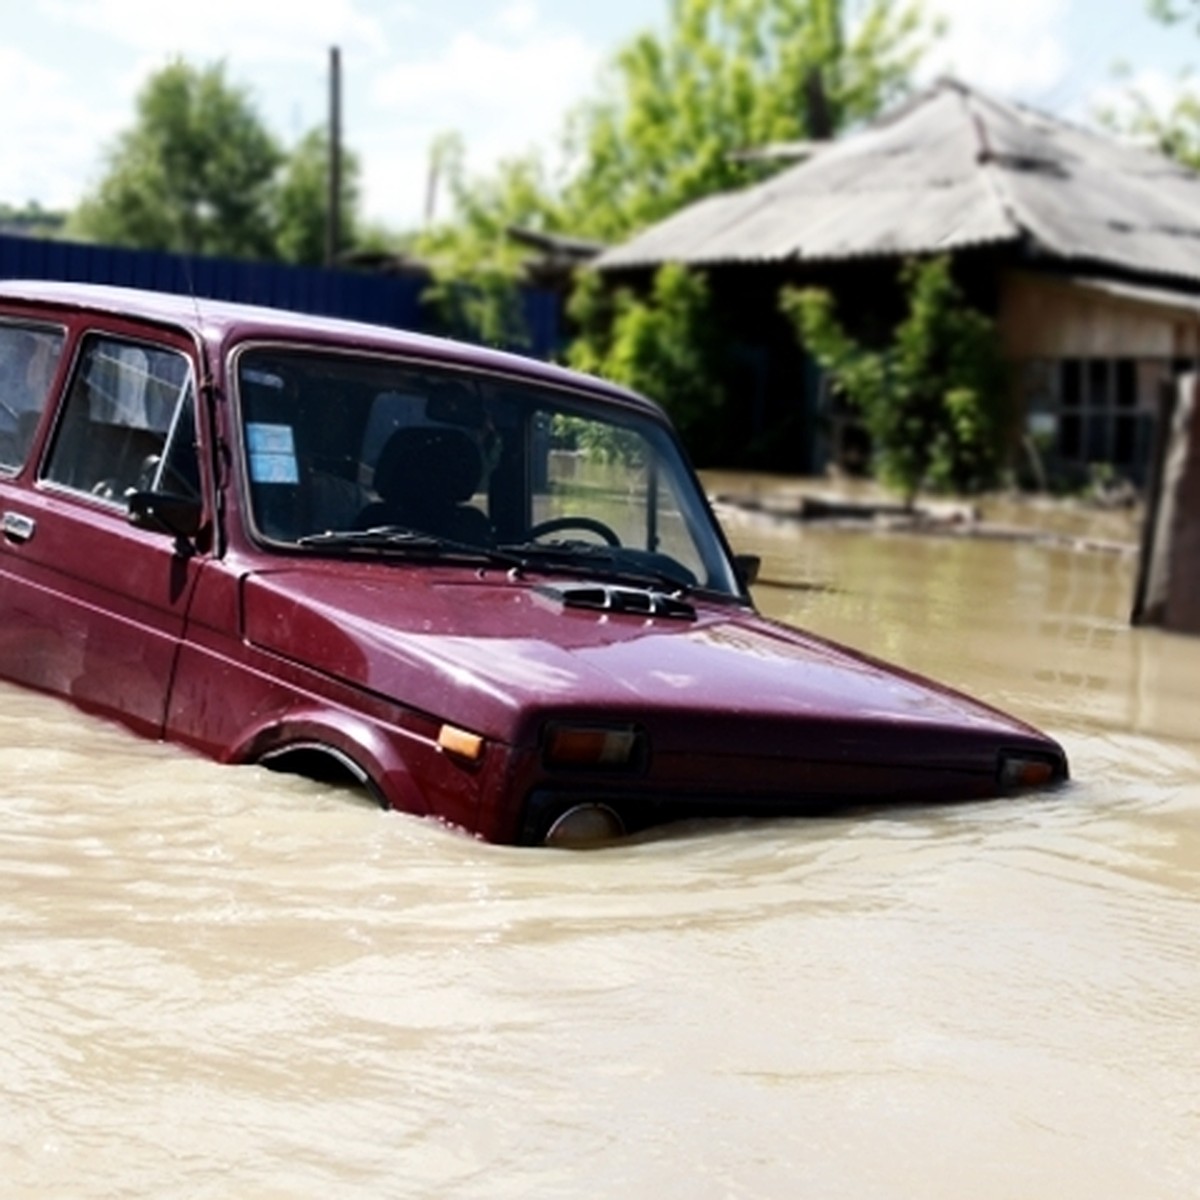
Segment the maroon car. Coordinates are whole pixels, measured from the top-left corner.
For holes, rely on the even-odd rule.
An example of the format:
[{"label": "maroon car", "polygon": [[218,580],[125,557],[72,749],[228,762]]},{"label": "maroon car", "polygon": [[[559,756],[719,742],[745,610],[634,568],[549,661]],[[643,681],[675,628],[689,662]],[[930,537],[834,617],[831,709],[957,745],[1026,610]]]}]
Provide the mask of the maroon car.
[{"label": "maroon car", "polygon": [[66,284],[15,282],[0,286],[0,677],[70,698],[81,707],[227,762],[257,763],[361,785],[386,806],[441,819],[499,843],[584,843],[691,816],[801,813],[845,802],[937,801],[984,797],[1066,778],[1063,750],[1035,729],[939,685],[757,615],[748,593],[750,565],[733,558],[669,424],[657,405],[612,385],[522,358],[375,327],[171,295]]}]

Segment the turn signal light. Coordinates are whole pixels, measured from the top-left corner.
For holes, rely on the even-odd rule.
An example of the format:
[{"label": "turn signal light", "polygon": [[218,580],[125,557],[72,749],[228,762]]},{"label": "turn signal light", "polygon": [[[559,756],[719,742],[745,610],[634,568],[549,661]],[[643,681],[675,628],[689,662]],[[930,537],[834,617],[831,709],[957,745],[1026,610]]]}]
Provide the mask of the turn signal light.
[{"label": "turn signal light", "polygon": [[438,745],[442,750],[473,762],[482,757],[484,742],[481,736],[448,724],[443,724],[440,729],[437,741]]},{"label": "turn signal light", "polygon": [[632,726],[608,727],[581,726],[565,724],[553,724],[546,727],[543,748],[543,759],[547,766],[558,767],[617,769],[635,766],[641,761],[644,753],[644,735]]}]

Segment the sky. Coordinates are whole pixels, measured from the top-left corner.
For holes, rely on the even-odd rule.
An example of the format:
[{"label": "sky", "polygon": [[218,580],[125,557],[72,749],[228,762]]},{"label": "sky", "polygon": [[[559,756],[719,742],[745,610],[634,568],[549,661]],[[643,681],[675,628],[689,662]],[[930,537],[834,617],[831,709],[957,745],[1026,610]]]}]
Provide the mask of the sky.
[{"label": "sky", "polygon": [[[538,147],[552,154],[569,108],[595,93],[604,66],[623,43],[646,28],[664,28],[668,0],[195,0],[0,0],[0,107],[7,119],[0,145],[0,201],[18,205],[34,200],[49,208],[71,208],[103,175],[106,151],[133,119],[137,93],[150,74],[178,56],[200,65],[224,60],[229,80],[246,87],[263,121],[286,146],[327,118],[330,47],[341,51],[343,140],[361,159],[364,216],[396,232],[419,226],[426,205],[428,149],[438,134],[456,130],[465,141],[468,171],[485,174],[500,158]],[[922,69],[922,81],[950,72],[975,86],[1087,124],[1098,105],[1117,100],[1127,85],[1113,73],[1119,63],[1148,94],[1165,98],[1181,72],[1200,54],[1200,35],[1193,27],[1166,29],[1148,18],[1144,0],[925,0],[927,11],[944,16],[949,32]]]}]

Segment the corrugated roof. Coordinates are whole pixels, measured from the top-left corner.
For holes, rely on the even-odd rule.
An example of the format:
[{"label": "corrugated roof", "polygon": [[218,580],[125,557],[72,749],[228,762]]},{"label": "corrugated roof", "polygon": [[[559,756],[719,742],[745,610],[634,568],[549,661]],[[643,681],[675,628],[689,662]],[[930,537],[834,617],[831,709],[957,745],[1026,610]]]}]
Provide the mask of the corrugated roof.
[{"label": "corrugated roof", "polygon": [[860,131],[845,137],[811,159],[755,186],[702,199],[600,256],[594,264],[601,269],[643,267],[673,260],[699,266],[729,263],[830,261],[944,251],[977,245],[1028,240],[1053,257],[1100,262],[1143,273],[1200,280],[1200,175],[1157,154],[1064,122],[1035,110],[995,99],[953,80],[943,80]]}]

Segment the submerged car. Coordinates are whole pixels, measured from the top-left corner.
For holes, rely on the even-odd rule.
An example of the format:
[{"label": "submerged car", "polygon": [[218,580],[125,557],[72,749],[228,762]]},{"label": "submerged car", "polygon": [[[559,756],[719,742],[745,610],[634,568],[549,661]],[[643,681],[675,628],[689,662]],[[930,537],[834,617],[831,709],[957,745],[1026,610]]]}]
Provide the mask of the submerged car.
[{"label": "submerged car", "polygon": [[654,402],[598,380],[508,354],[376,327],[174,295],[71,284],[12,282],[0,285],[0,675],[225,762],[256,763],[361,785],[384,806],[441,819],[497,843],[570,844],[604,841],[682,817],[798,814],[844,803],[933,802],[987,797],[1064,780],[1068,765],[1059,745],[1030,726],[940,685],[756,614],[749,592],[753,564],[733,556],[669,422]]}]

